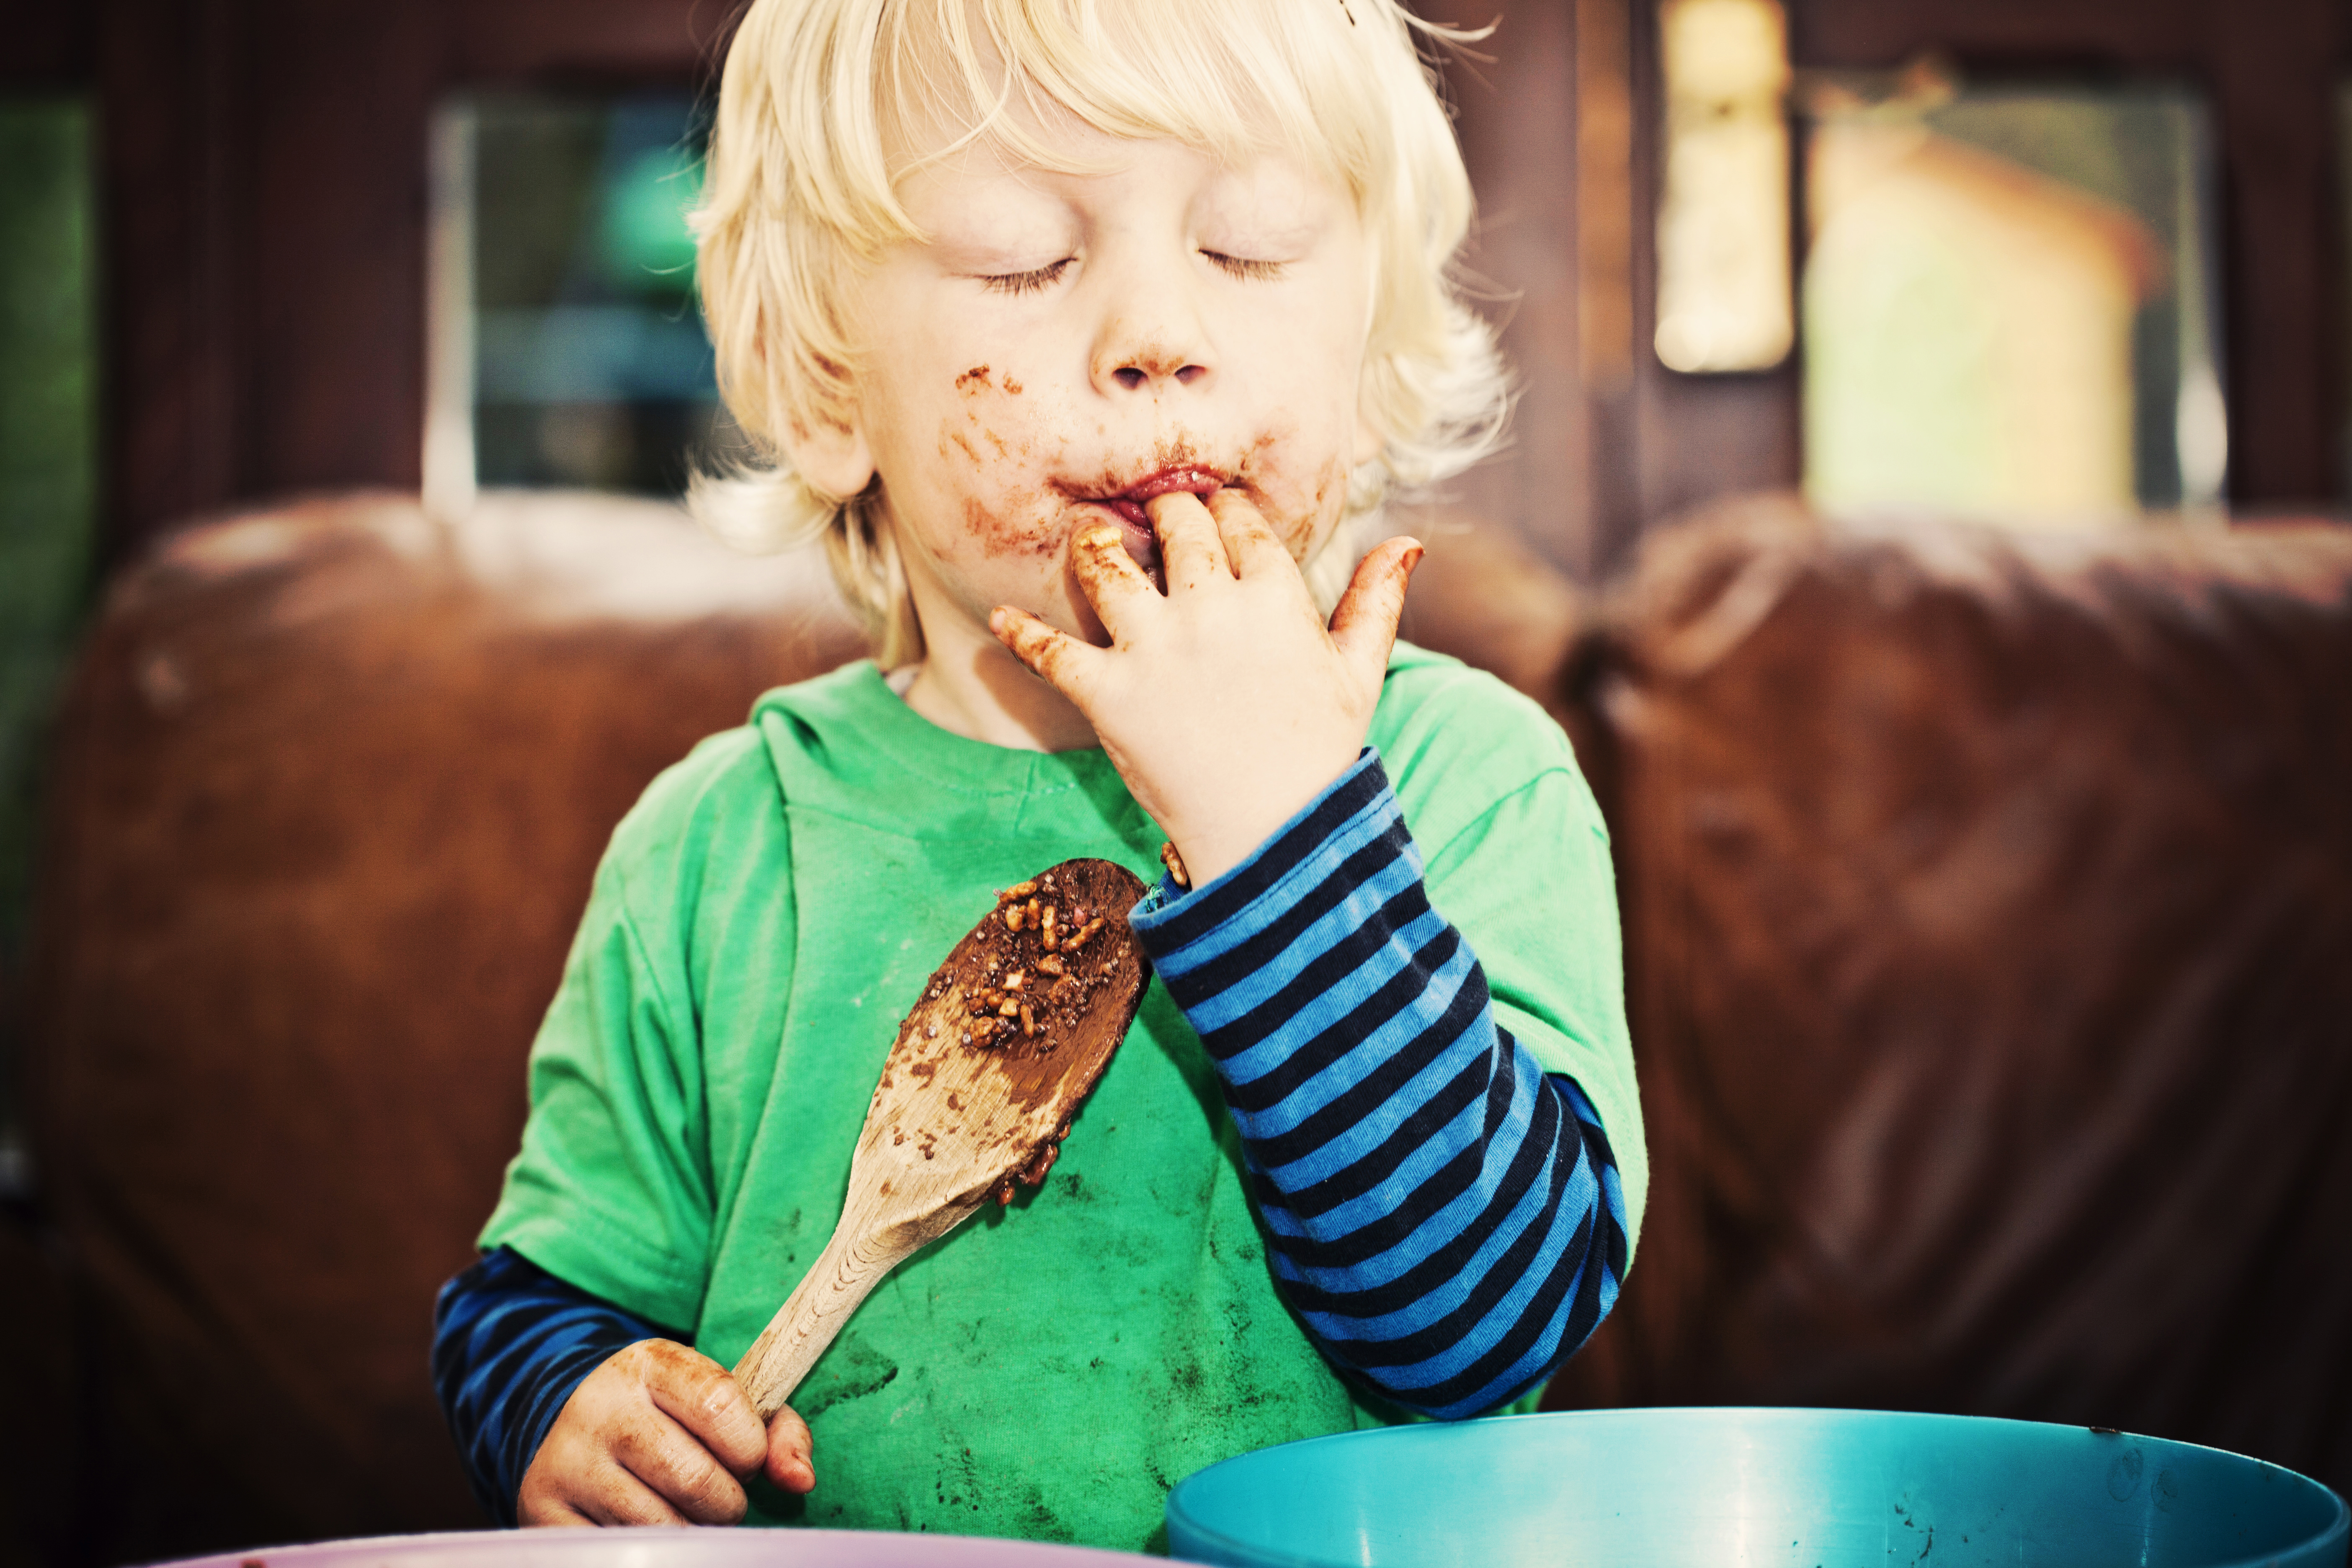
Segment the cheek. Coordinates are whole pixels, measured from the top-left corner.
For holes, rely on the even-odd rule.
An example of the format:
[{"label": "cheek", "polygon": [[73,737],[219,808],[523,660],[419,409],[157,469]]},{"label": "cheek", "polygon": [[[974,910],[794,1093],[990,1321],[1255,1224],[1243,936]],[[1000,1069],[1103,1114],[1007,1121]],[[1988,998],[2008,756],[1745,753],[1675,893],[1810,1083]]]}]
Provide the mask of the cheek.
[{"label": "cheek", "polygon": [[967,369],[954,378],[950,412],[940,421],[939,454],[945,460],[952,454],[970,466],[1003,465],[1011,460],[1034,456],[1035,442],[1034,400],[1025,399],[1024,386],[1009,373],[996,374],[984,363]]},{"label": "cheek", "polygon": [[[1262,432],[1253,444],[1252,463],[1265,476],[1256,497],[1262,513],[1295,559],[1303,564],[1330,538],[1344,510],[1351,466],[1348,447],[1333,448],[1326,432],[1318,432],[1310,440],[1298,423],[1290,421]],[[1305,447],[1320,456],[1301,455],[1288,465],[1283,459]]]},{"label": "cheek", "polygon": [[1311,525],[1286,540],[1295,559],[1302,565],[1327,543],[1338,527],[1345,510],[1351,467],[1346,453],[1332,456],[1316,476],[1308,514]]},{"label": "cheek", "polygon": [[1060,522],[1061,499],[1043,484],[999,481],[964,490],[955,511],[961,524],[952,546],[953,553],[992,561],[1037,561],[1060,555],[1067,531]]},{"label": "cheek", "polygon": [[961,522],[958,543],[987,557],[1044,557],[1059,552],[1062,531],[1055,524],[1063,499],[1036,476],[1050,469],[1050,459],[1066,443],[1047,427],[1037,403],[1014,376],[979,363],[961,372],[954,380],[955,399],[939,423],[933,449],[941,513]]},{"label": "cheek", "polygon": [[1342,331],[1337,322],[1326,321],[1276,363],[1276,373],[1265,384],[1268,404],[1285,412],[1267,429],[1282,442],[1290,504],[1307,513],[1319,527],[1337,518],[1345,504],[1346,484],[1359,448],[1364,364],[1361,331]]}]

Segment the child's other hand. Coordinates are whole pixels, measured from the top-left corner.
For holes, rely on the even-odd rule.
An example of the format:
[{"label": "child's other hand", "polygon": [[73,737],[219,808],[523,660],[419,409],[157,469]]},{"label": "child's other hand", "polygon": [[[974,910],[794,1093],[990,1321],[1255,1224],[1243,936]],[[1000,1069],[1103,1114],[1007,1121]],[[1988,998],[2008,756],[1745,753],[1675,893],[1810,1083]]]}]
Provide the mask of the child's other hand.
[{"label": "child's other hand", "polygon": [[1227,489],[1202,499],[1180,491],[1149,502],[1168,588],[1164,598],[1126,551],[1116,528],[1082,530],[1071,543],[1074,571],[1113,642],[1099,649],[1009,605],[993,611],[990,627],[1025,664],[1081,710],[1139,802],[1171,837],[1196,887],[1231,868],[1342,773],[1358,758],[1379,695],[1411,573],[1423,551],[1411,539],[1391,540],[1365,557],[1326,626],[1286,547],[1245,498]]},{"label": "child's other hand", "polygon": [[629,1345],[604,1361],[574,1391],[538,1450],[518,1490],[518,1515],[522,1525],[727,1524],[740,1521],[748,1503],[740,1479],[761,1469],[783,1490],[803,1494],[814,1487],[809,1428],[787,1407],[763,1428],[749,1399],[724,1367],[682,1344],[652,1338]]}]

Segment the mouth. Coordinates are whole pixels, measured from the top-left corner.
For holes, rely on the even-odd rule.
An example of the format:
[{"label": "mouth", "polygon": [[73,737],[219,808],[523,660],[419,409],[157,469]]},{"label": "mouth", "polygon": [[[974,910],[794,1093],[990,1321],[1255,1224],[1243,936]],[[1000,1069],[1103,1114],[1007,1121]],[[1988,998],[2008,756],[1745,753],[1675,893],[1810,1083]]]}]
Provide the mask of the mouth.
[{"label": "mouth", "polygon": [[1189,492],[1203,499],[1229,482],[1223,477],[1209,469],[1189,465],[1167,468],[1150,475],[1116,494],[1095,498],[1133,528],[1150,532],[1146,502],[1169,493]]},{"label": "mouth", "polygon": [[1213,470],[1192,465],[1177,465],[1157,470],[1113,493],[1099,493],[1077,499],[1106,509],[1119,520],[1128,553],[1164,593],[1158,541],[1148,513],[1147,503],[1157,497],[1184,491],[1203,499],[1232,482],[1228,478]]}]

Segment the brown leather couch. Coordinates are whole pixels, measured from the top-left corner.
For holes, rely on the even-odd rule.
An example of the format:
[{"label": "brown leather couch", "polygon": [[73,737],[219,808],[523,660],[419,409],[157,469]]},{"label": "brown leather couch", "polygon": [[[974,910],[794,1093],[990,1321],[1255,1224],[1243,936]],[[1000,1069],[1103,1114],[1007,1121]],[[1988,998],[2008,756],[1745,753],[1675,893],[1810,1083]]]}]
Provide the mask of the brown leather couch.
[{"label": "brown leather couch", "polygon": [[[1529,689],[1568,724],[1614,826],[1655,1184],[1638,1263],[1615,1316],[1555,1384],[1552,1403],[1818,1403],[1935,1408],[2094,1423],[2221,1444],[2352,1483],[2352,532],[2318,526],[2118,533],[2037,542],[1954,527],[1834,529],[1768,500],[1663,535],[1632,582],[1596,606],[1497,538],[1435,518],[1405,630]],[[521,1122],[523,1058],[609,828],[652,774],[772,685],[831,667],[861,647],[811,558],[734,559],[659,508],[581,498],[494,498],[454,528],[380,495],[324,500],[184,531],[115,583],[64,709],[26,1016],[42,1203],[0,1232],[2,1331],[24,1350],[0,1385],[0,1459],[23,1530],[0,1560],[100,1564],[278,1540],[478,1524],[425,1375],[432,1291],[464,1261]]]},{"label": "brown leather couch", "polygon": [[1630,1003],[1655,1173],[1644,1245],[1618,1311],[1553,1387],[1562,1404],[1752,1403],[1909,1407],[2109,1426],[2245,1450],[2352,1489],[2352,531],[2305,526],[2027,540],[1947,528],[1830,531],[1787,505],[1749,505],[1658,541],[1575,676],[1615,835],[1628,929]]}]

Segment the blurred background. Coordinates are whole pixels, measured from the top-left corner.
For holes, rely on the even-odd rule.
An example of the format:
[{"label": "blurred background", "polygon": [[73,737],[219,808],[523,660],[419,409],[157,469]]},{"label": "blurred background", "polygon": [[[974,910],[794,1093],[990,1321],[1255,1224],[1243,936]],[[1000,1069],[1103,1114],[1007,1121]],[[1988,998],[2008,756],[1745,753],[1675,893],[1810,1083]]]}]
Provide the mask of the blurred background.
[{"label": "blurred background", "polygon": [[[2352,1480],[2352,1277],[2331,1242],[2352,1219],[2340,1114],[2352,1108],[2352,10],[2324,0],[1431,0],[1425,16],[1498,30],[1446,74],[1481,212],[1468,268],[1521,376],[1509,449],[1401,521],[1434,540],[1407,632],[1514,679],[1568,723],[1617,831],[1633,1000],[1662,1189],[1628,1302],[1558,1401],[1843,1401],[2080,1419],[2224,1443]],[[728,559],[674,513],[691,461],[740,448],[716,399],[685,230],[730,0],[115,0],[0,6],[0,1563],[100,1564],[293,1537],[473,1523],[422,1376],[431,1285],[460,1264],[521,1116],[520,1061],[604,833],[653,771],[773,685],[861,648],[811,562]]]}]

